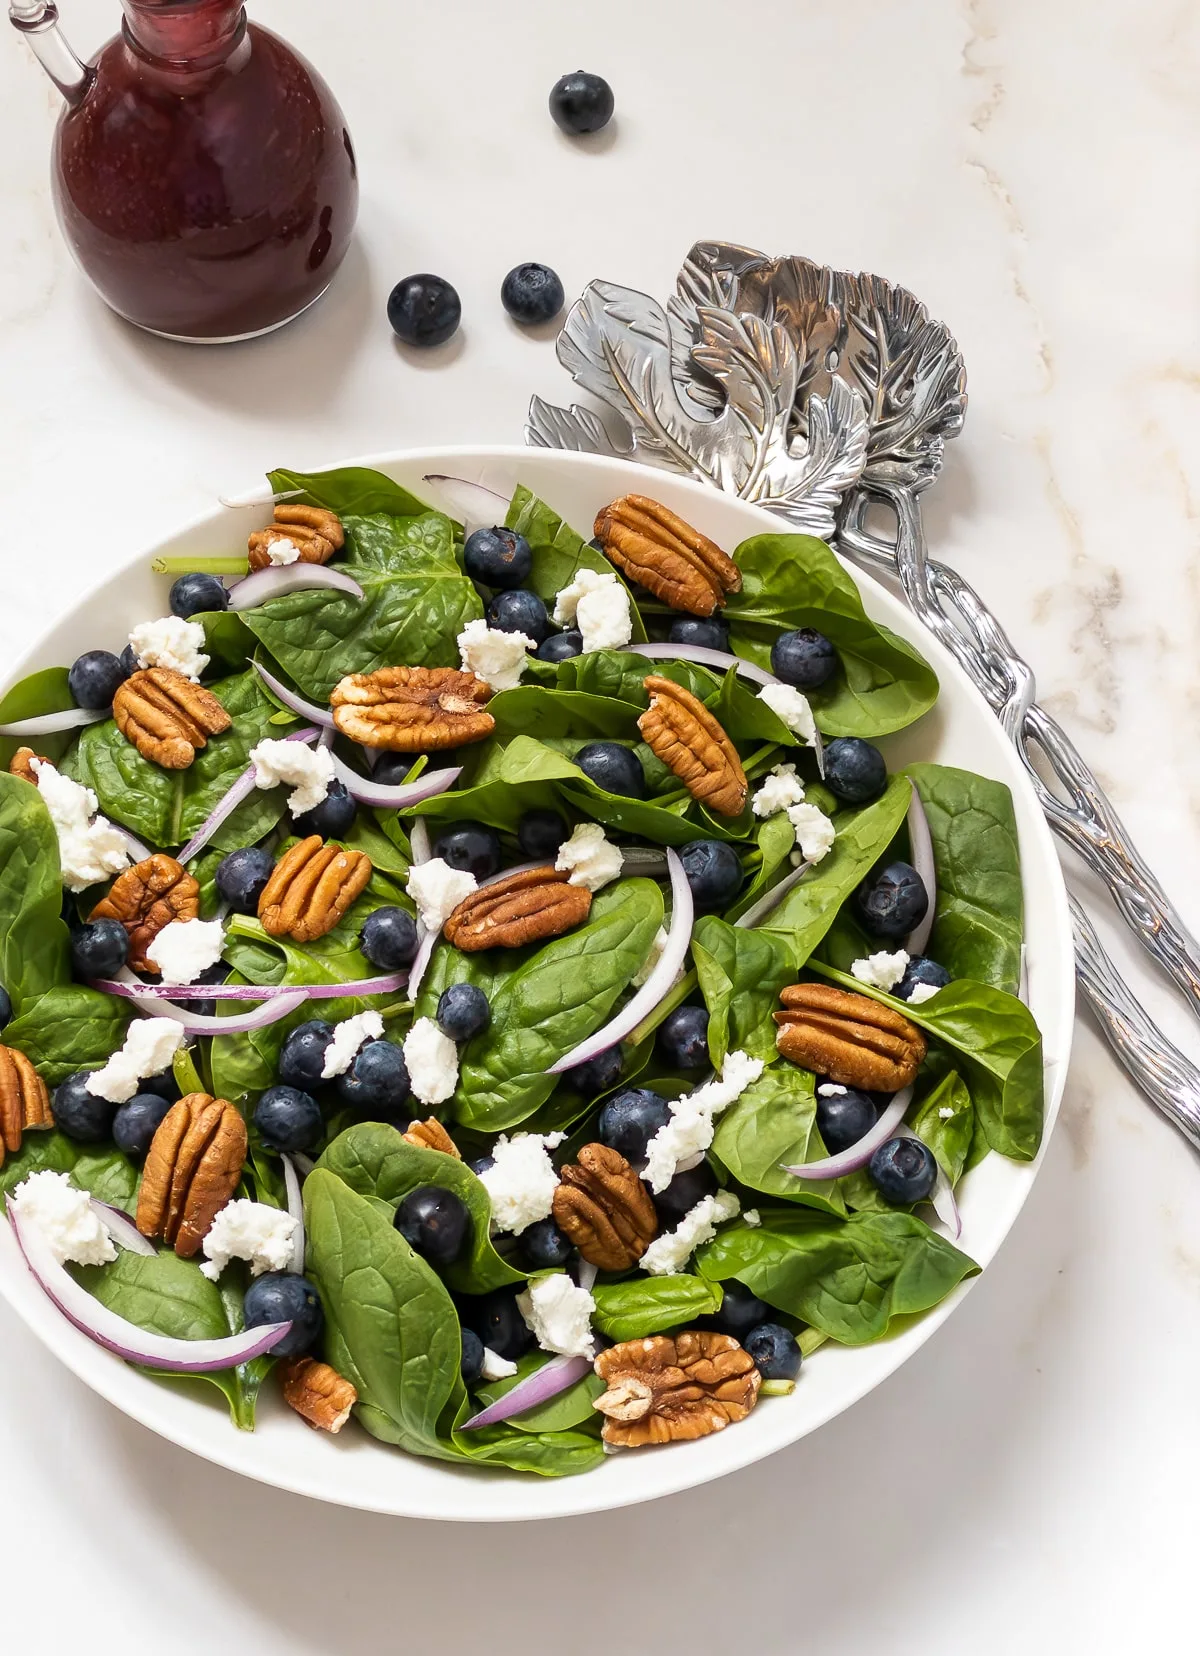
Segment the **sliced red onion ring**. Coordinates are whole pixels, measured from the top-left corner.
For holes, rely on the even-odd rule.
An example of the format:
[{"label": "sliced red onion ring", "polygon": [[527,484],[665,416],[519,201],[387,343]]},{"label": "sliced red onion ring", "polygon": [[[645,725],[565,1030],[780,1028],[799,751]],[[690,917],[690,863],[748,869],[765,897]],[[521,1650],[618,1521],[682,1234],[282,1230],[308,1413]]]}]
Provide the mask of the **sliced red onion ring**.
[{"label": "sliced red onion ring", "polygon": [[580,1259],[576,1268],[578,1286],[585,1291],[590,1291],[596,1282],[599,1269],[597,1265],[588,1261]]},{"label": "sliced red onion ring", "polygon": [[661,848],[632,846],[621,848],[622,862],[622,873],[631,876],[644,876],[654,878],[664,876],[667,870],[665,854]]},{"label": "sliced red onion ring", "polygon": [[16,738],[57,733],[96,723],[110,717],[110,709],[92,710],[75,707],[0,725],[0,736]]},{"label": "sliced red onion ring", "polygon": [[133,977],[89,980],[91,987],[129,999],[157,1015],[162,1009],[158,1002],[186,1000],[254,1001],[273,1000],[303,993],[307,998],[317,999],[374,996],[393,993],[404,988],[408,978],[407,968],[393,973],[369,978],[308,986],[301,990],[298,986],[285,984],[273,985],[168,985],[143,983]]},{"label": "sliced red onion ring", "polygon": [[694,908],[691,890],[679,856],[671,847],[665,851],[671,887],[672,912],[670,929],[661,956],[646,982],[603,1028],[580,1044],[551,1067],[548,1073],[558,1074],[588,1060],[618,1043],[652,1011],[670,990],[677,974],[684,965],[692,935]]},{"label": "sliced red onion ring", "polygon": [[736,928],[754,928],[781,904],[783,899],[813,866],[811,862],[806,861],[793,870],[765,893],[741,916],[733,923]]},{"label": "sliced red onion ring", "polygon": [[[417,925],[419,944],[417,953],[409,969],[409,998],[415,1002],[439,935],[439,932],[428,932],[418,916]],[[412,865],[418,865],[431,860],[431,844],[428,826],[424,818],[417,817],[412,823],[409,832]]]},{"label": "sliced red onion ring", "polygon": [[374,782],[354,771],[335,754],[332,756],[335,775],[344,784],[351,796],[360,802],[373,807],[403,809],[445,792],[450,788],[461,773],[461,767],[424,772],[415,782],[389,785]]},{"label": "sliced red onion ring", "polygon": [[879,1117],[875,1125],[855,1144],[840,1153],[807,1164],[797,1165],[781,1164],[783,1171],[805,1180],[824,1180],[837,1178],[857,1170],[866,1165],[877,1148],[895,1136],[913,1096],[913,1087],[910,1085],[897,1092]]},{"label": "sliced red onion ring", "polygon": [[157,1251],[152,1242],[142,1235],[128,1214],[116,1207],[91,1196],[90,1205],[112,1235],[113,1240],[124,1250],[148,1257],[154,1256]]},{"label": "sliced red onion ring", "polygon": [[592,1359],[578,1356],[557,1356],[513,1387],[498,1400],[465,1422],[460,1430],[472,1430],[496,1424],[544,1403],[575,1384],[593,1369]]},{"label": "sliced red onion ring", "polygon": [[17,1242],[29,1268],[51,1300],[74,1326],[101,1346],[140,1366],[173,1372],[207,1372],[233,1368],[273,1349],[291,1329],[291,1322],[263,1325],[224,1339],[196,1341],[171,1338],[146,1331],[116,1314],[80,1286],[57,1260],[36,1225],[21,1218],[19,1202],[9,1204],[8,1214]]},{"label": "sliced red onion ring", "polygon": [[620,647],[628,653],[635,653],[650,659],[670,660],[674,659],[690,661],[697,664],[717,668],[727,672],[731,667],[736,668],[739,674],[761,685],[770,685],[782,682],[774,674],[737,655],[705,646],[678,644],[667,642],[641,642]]},{"label": "sliced red onion ring", "polygon": [[442,496],[452,513],[462,521],[465,532],[469,534],[473,528],[502,526],[511,502],[508,498],[480,484],[444,474],[425,474],[423,481],[433,486]]},{"label": "sliced red onion ring", "polygon": [[296,1165],[290,1155],[282,1154],[281,1158],[283,1166],[288,1214],[297,1223],[293,1240],[292,1269],[295,1274],[303,1274],[306,1248],[304,1212],[301,1190],[301,1179]]},{"label": "sliced red onion ring", "polygon": [[325,588],[361,599],[364,595],[361,586],[343,571],[323,565],[299,562],[291,565],[265,568],[247,576],[230,588],[228,609],[237,612],[257,607],[271,600],[295,591]]},{"label": "sliced red onion ring", "polygon": [[[945,1225],[953,1240],[958,1241],[962,1232],[961,1217],[953,1189],[941,1165],[937,1162],[937,1175],[934,1187],[928,1199],[941,1223]],[[919,1139],[919,1135],[903,1124],[892,1136]]]},{"label": "sliced red onion ring", "polygon": [[[180,851],[178,861],[185,864],[197,856],[232,812],[253,792],[256,785],[256,768],[252,763],[231,786],[190,841]],[[312,726],[288,734],[281,739],[286,741],[309,742],[318,732]]]},{"label": "sliced red onion ring", "polygon": [[263,1028],[289,1015],[309,998],[309,989],[293,987],[271,999],[267,999],[253,1011],[241,1016],[223,1017],[201,1015],[179,1006],[166,999],[156,999],[148,1005],[139,1005],[139,1009],[153,1016],[169,1018],[179,1023],[190,1034],[200,1036],[217,1036],[247,1033]]},{"label": "sliced red onion ring", "polygon": [[907,816],[907,823],[914,866],[922,879],[928,898],[928,905],[924,917],[913,929],[906,940],[905,949],[910,956],[920,956],[927,947],[934,923],[937,899],[936,869],[930,827],[917,787],[913,784]]},{"label": "sliced red onion ring", "polygon": [[112,824],[124,840],[132,857],[137,861],[142,861],[147,859],[153,854],[149,848],[134,835],[119,824]]},{"label": "sliced red onion ring", "polygon": [[255,671],[280,702],[287,708],[322,728],[333,730],[334,726],[332,715],[328,707],[321,707],[288,688],[270,671],[256,661],[253,665]]}]

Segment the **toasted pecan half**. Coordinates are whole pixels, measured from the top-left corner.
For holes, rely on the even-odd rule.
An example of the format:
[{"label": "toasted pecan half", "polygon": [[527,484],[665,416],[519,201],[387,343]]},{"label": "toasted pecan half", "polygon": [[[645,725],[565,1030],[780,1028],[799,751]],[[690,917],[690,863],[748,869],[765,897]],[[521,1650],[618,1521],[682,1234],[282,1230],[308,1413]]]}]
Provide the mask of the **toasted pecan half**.
[{"label": "toasted pecan half", "polygon": [[650,708],[638,719],[638,727],[653,752],[676,774],[695,798],[718,814],[733,817],[744,811],[749,787],[737,750],[720,723],[696,696],[670,679],[651,674],[642,681],[650,696]]},{"label": "toasted pecan half", "polygon": [[176,859],[164,853],[156,853],[126,869],[115,879],[106,897],[96,904],[89,917],[92,921],[104,918],[117,919],[125,926],[130,942],[129,964],[137,971],[157,973],[159,969],[148,959],[147,950],[159,933],[169,922],[197,919],[200,911],[199,884]]},{"label": "toasted pecan half", "polygon": [[457,669],[396,666],[347,676],[334,687],[330,699],[335,727],[343,734],[368,747],[399,752],[425,753],[486,739],[495,728],[495,720],[485,709],[492,692],[486,682],[473,673]]},{"label": "toasted pecan half", "polygon": [[919,1028],[898,1012],[868,997],[825,984],[805,983],[784,988],[780,998],[786,1010],[773,1014],[778,1027],[776,1045],[782,1056],[841,1085],[875,1091],[896,1091],[914,1081],[927,1050],[926,1040]]},{"label": "toasted pecan half", "polygon": [[171,771],[187,769],[210,737],[230,729],[232,718],[214,694],[180,673],[170,668],[152,667],[135,672],[117,688],[113,701],[113,717],[119,730],[145,758]]},{"label": "toasted pecan half", "polygon": [[673,1336],[660,1335],[619,1343],[599,1354],[594,1365],[596,1374],[607,1382],[607,1389],[593,1406],[605,1417],[601,1435],[606,1443],[624,1448],[698,1439],[744,1419],[756,1404],[762,1379],[752,1358],[731,1335],[689,1329]]},{"label": "toasted pecan half", "polygon": [[593,897],[589,889],[569,884],[569,873],[548,865],[508,876],[478,890],[463,900],[447,919],[442,932],[448,941],[463,952],[476,952],[495,947],[515,947],[560,936],[587,918]]},{"label": "toasted pecan half", "polygon": [[325,844],[320,835],[312,835],[292,846],[278,862],[258,902],[258,918],[269,936],[289,936],[301,943],[315,940],[331,930],[366,886],[371,877],[372,863],[364,853]]},{"label": "toasted pecan half", "polygon": [[243,1118],[230,1102],[197,1092],[177,1100],[156,1130],[145,1162],[136,1211],[137,1229],[146,1237],[166,1241],[182,1259],[195,1256],[219,1211],[232,1199],[243,1170],[248,1147],[247,1131]]},{"label": "toasted pecan half", "polygon": [[6,1154],[20,1151],[24,1130],[53,1127],[49,1090],[31,1060],[16,1048],[0,1045],[0,1167]]},{"label": "toasted pecan half", "polygon": [[638,495],[628,495],[603,508],[595,520],[594,531],[605,554],[626,576],[674,608],[706,617],[725,604],[727,594],[741,589],[741,576],[736,564],[718,546],[657,501]]},{"label": "toasted pecan half", "polygon": [[291,502],[280,502],[274,507],[274,523],[267,528],[253,532],[248,539],[249,566],[255,572],[270,565],[269,548],[278,542],[288,541],[299,550],[299,562],[324,565],[345,543],[344,529],[340,517],[327,509]]}]

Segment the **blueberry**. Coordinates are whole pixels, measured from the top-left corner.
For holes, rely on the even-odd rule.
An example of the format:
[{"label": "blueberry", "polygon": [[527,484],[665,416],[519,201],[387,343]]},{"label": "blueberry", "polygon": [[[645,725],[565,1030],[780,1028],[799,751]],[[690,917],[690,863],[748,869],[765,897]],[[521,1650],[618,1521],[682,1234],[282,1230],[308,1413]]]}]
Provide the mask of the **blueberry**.
[{"label": "blueberry", "polygon": [[811,628],[803,628],[782,634],[774,642],[771,649],[771,667],[776,677],[803,690],[814,689],[826,683],[837,669],[838,657],[832,643],[826,636]]},{"label": "blueberry", "polygon": [[131,643],[123,649],[118,659],[123,676],[127,678],[139,670],[137,654]]},{"label": "blueberry", "polygon": [[266,1273],[253,1280],[246,1289],[243,1305],[244,1324],[249,1328],[287,1321],[292,1322],[292,1328],[271,1351],[272,1357],[290,1357],[302,1355],[313,1347],[324,1329],[324,1314],[316,1289],[308,1279],[296,1273],[277,1271]]},{"label": "blueberry", "polygon": [[443,278],[428,272],[407,276],[393,288],[387,303],[388,320],[396,336],[409,346],[430,347],[444,343],[457,331],[461,318],[461,301],[455,288]]},{"label": "blueberry", "polygon": [[129,937],[124,925],[116,919],[102,919],[87,923],[72,931],[70,941],[71,963],[76,976],[86,979],[113,977],[127,961],[129,948]]},{"label": "blueberry", "polygon": [[223,583],[216,575],[203,573],[190,573],[179,577],[170,588],[169,606],[173,615],[187,620],[198,613],[225,611],[229,603],[229,594]]},{"label": "blueberry", "polygon": [[933,1190],[937,1176],[937,1163],[932,1151],[918,1139],[902,1136],[891,1139],[875,1150],[868,1165],[868,1173],[875,1186],[888,1201],[900,1204],[911,1204],[925,1200]]},{"label": "blueberry", "polygon": [[495,1165],[494,1157],[490,1155],[485,1155],[471,1161],[467,1164],[470,1169],[477,1177],[489,1170]]},{"label": "blueberry", "polygon": [[436,1011],[436,1022],[444,1034],[456,1042],[465,1042],[485,1032],[491,1023],[491,1007],[484,991],[472,984],[463,982],[450,985],[440,996]]},{"label": "blueberry", "polygon": [[335,779],[330,784],[325,798],[312,809],[294,818],[293,831],[302,838],[316,834],[323,839],[342,839],[350,830],[357,816],[357,804],[344,783]]},{"label": "blueberry", "polygon": [[322,1073],[328,1048],[334,1033],[332,1026],[323,1020],[309,1020],[292,1029],[285,1038],[278,1062],[278,1071],[281,1082],[287,1087],[307,1091],[320,1087],[324,1080]]},{"label": "blueberry", "polygon": [[658,1030],[657,1039],[658,1051],[669,1068],[685,1071],[695,1071],[709,1067],[707,1033],[709,1018],[708,1010],[702,1006],[686,1005],[677,1008],[666,1017]]},{"label": "blueberry", "polygon": [[182,1091],[174,1075],[173,1069],[169,1067],[156,1076],[140,1079],[138,1085],[141,1094],[154,1094],[172,1103],[178,1100],[182,1095]]},{"label": "blueberry", "polygon": [[702,839],[690,842],[680,853],[682,864],[696,906],[704,911],[728,908],[741,888],[743,876],[740,861],[731,845],[722,841]]},{"label": "blueberry", "polygon": [[798,1342],[788,1329],[777,1323],[765,1322],[750,1331],[740,1342],[765,1380],[795,1381],[800,1371],[802,1356]]},{"label": "blueberry", "polygon": [[[229,975],[231,968],[225,961],[220,960],[203,970],[193,981],[196,985],[217,985],[225,982]],[[217,1003],[215,998],[205,999],[188,998],[185,1002],[174,1002],[184,1006],[200,1016],[213,1017],[217,1015]]]},{"label": "blueberry", "polygon": [[614,113],[614,96],[609,83],[599,75],[580,70],[561,77],[552,88],[549,98],[549,107],[552,117],[561,130],[572,135],[588,134],[603,129]]},{"label": "blueberry", "polygon": [[565,1072],[562,1079],[567,1087],[585,1097],[594,1097],[612,1088],[620,1078],[624,1067],[624,1058],[620,1045],[615,1045]]},{"label": "blueberry", "polygon": [[475,1299],[470,1305],[467,1314],[472,1327],[487,1348],[506,1360],[517,1361],[533,1343],[533,1336],[524,1321],[516,1304],[516,1289],[505,1288],[496,1290]]},{"label": "blueberry", "polygon": [[835,739],[826,743],[824,752],[825,784],[839,799],[852,804],[860,804],[874,799],[882,794],[887,784],[886,762],[878,748],[862,738],[849,737]]},{"label": "blueberry", "polygon": [[86,1083],[90,1072],[81,1071],[71,1075],[56,1088],[52,1100],[52,1112],[56,1126],[69,1138],[84,1143],[101,1142],[110,1138],[116,1105],[88,1091]]},{"label": "blueberry", "polygon": [[707,1161],[702,1161],[696,1167],[676,1173],[664,1190],[652,1196],[659,1217],[665,1228],[672,1228],[706,1196],[714,1194],[719,1187],[717,1179]]},{"label": "blueberry", "polygon": [[686,646],[698,646],[730,653],[729,625],[719,620],[682,617],[671,622],[668,637],[670,642]]},{"label": "blueberry", "polygon": [[722,1284],[724,1295],[720,1311],[703,1320],[703,1325],[727,1334],[740,1341],[754,1329],[770,1319],[772,1312],[770,1307],[736,1279],[729,1279]]},{"label": "blueberry", "polygon": [[479,822],[465,821],[453,825],[442,832],[433,842],[433,856],[443,860],[453,869],[470,873],[479,881],[499,872],[502,862],[502,853],[499,837],[495,830]]},{"label": "blueberry", "polygon": [[479,528],[466,538],[464,549],[464,566],[471,579],[495,590],[509,590],[519,588],[531,575],[533,564],[532,547],[524,536],[503,527]]},{"label": "blueberry", "polygon": [[524,1268],[532,1272],[558,1269],[567,1265],[574,1255],[574,1247],[550,1216],[530,1225],[521,1233],[520,1246]]},{"label": "blueberry", "polygon": [[383,907],[370,914],[364,923],[360,938],[360,948],[368,960],[383,971],[397,970],[411,963],[420,947],[415,919],[408,911],[399,907]]},{"label": "blueberry", "polygon": [[0,1029],[2,1029],[11,1021],[13,1010],[11,999],[6,989],[0,986]]},{"label": "blueberry", "polygon": [[289,1085],[277,1085],[262,1093],[252,1118],[265,1144],[271,1149],[290,1153],[311,1151],[320,1141],[324,1132],[324,1123],[319,1105],[310,1094]]},{"label": "blueberry", "polygon": [[501,289],[501,301],[505,310],[514,321],[526,327],[551,321],[562,309],[565,297],[563,285],[556,273],[546,265],[535,262],[526,262],[515,267],[505,276]]},{"label": "blueberry", "polygon": [[531,860],[555,858],[561,846],[569,836],[570,831],[565,820],[558,812],[548,808],[533,808],[522,815],[518,823],[517,832],[518,844],[524,856]]},{"label": "blueberry", "polygon": [[906,862],[898,861],[886,866],[878,875],[870,876],[860,884],[855,895],[854,905],[860,923],[871,936],[894,941],[904,939],[924,917],[928,908],[928,895],[924,884],[916,869]]},{"label": "blueberry", "polygon": [[607,1100],[600,1113],[598,1135],[601,1143],[618,1152],[631,1162],[644,1160],[649,1142],[671,1117],[667,1100],[649,1089],[634,1088],[624,1090]]},{"label": "blueberry", "polygon": [[876,1105],[868,1095],[860,1091],[850,1089],[838,1094],[823,1096],[818,1086],[816,1106],[816,1122],[822,1140],[829,1154],[836,1154],[856,1144],[875,1124],[877,1117]]},{"label": "blueberry", "polygon": [[172,1107],[172,1102],[156,1094],[142,1092],[118,1107],[112,1121],[112,1136],[117,1148],[132,1158],[141,1159],[146,1155],[158,1126]]},{"label": "blueberry", "polygon": [[431,1185],[410,1190],[400,1202],[395,1215],[395,1227],[415,1251],[433,1265],[444,1267],[456,1263],[471,1245],[473,1230],[471,1215],[463,1202],[453,1191]]},{"label": "blueberry", "polygon": [[532,640],[535,646],[545,639],[549,631],[549,619],[545,604],[537,594],[524,588],[498,592],[490,602],[486,611],[487,625],[493,629],[521,634]]},{"label": "blueberry", "polygon": [[129,674],[121,658],[105,650],[93,650],[81,655],[73,664],[68,673],[68,686],[73,699],[79,707],[92,710],[106,709],[110,707],[116,691]]},{"label": "blueberry", "polygon": [[235,913],[256,915],[259,899],[274,870],[274,858],[266,849],[249,847],[233,851],[223,858],[217,867],[215,876],[216,886],[221,897]]},{"label": "blueberry", "polygon": [[404,753],[380,752],[377,757],[371,773],[371,780],[385,786],[395,786],[405,782],[418,756]]},{"label": "blueberry", "polygon": [[376,1112],[367,1119],[386,1120],[398,1112],[407,1104],[410,1094],[409,1078],[401,1047],[385,1040],[374,1040],[361,1048],[347,1071],[337,1079],[338,1093],[345,1103],[362,1111]]},{"label": "blueberry", "polygon": [[908,1001],[917,985],[927,985],[937,989],[943,988],[951,982],[951,974],[944,966],[927,956],[916,956],[909,959],[902,978],[892,992],[898,998]]},{"label": "blueberry", "polygon": [[646,795],[645,775],[640,759],[631,749],[611,741],[596,741],[587,744],[574,755],[574,762],[584,774],[598,786],[610,793],[642,800]]},{"label": "blueberry", "polygon": [[535,652],[536,658],[546,662],[555,663],[581,655],[583,651],[583,641],[581,631],[569,628],[563,631],[551,634],[542,641]]},{"label": "blueberry", "polygon": [[481,1377],[484,1355],[484,1346],[478,1335],[471,1329],[463,1327],[460,1331],[461,1341],[461,1351],[460,1374],[464,1385],[473,1386]]}]

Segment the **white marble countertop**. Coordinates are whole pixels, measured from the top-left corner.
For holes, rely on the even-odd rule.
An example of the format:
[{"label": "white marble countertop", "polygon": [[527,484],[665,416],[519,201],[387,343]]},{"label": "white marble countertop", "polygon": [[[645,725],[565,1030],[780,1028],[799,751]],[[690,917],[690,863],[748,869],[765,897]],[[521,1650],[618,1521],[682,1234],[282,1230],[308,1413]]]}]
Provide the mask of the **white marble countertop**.
[{"label": "white marble countertop", "polygon": [[[691,241],[710,235],[885,273],[908,284],[956,331],[970,371],[970,416],[927,507],[933,546],[980,586],[1038,670],[1043,698],[1077,739],[1186,915],[1200,925],[1193,875],[1199,814],[1200,210],[1200,12],[1173,2],[855,0],[836,8],[767,0],[741,12],[711,0],[522,0],[332,6],[325,0],[259,0],[252,9],[315,59],[342,99],[357,141],[364,191],[358,243],[330,295],[300,325],[253,346],[203,352],[142,337],[104,312],[73,269],[53,224],[46,166],[56,97],[15,37],[0,46],[0,367],[4,542],[0,661],[59,614],[104,570],[277,462],[302,466],[384,447],[468,440],[518,441],[530,391],[561,399],[568,386],[548,342],[521,335],[498,307],[500,276],[522,258],[552,262],[571,293],[599,274],[665,294]],[[997,1262],[950,1323],[886,1386],[810,1440],[724,1482],[648,1508],[536,1528],[450,1529],[330,1509],[241,1481],[152,1437],[85,1390],[0,1305],[0,1528],[6,1644],[48,1656],[67,1649],[358,1656],[390,1648],[515,1649],[531,1612],[540,1638],[583,1652],[666,1650],[702,1615],[705,1647],[784,1655],[818,1638],[825,1656],[1153,1650],[1191,1617],[1200,1447],[1193,1400],[1200,1353],[1200,1172],[1188,1147],[1136,1096],[1087,1024],[1081,1026],[1062,1121],[1035,1191]],[[383,312],[392,282],[420,268],[444,272],[462,291],[465,321],[459,342],[420,360],[395,348]],[[611,139],[574,147],[547,120],[544,99],[556,75],[582,64],[611,78],[620,111]],[[90,52],[117,23],[114,0],[65,0],[76,47]],[[1138,987],[1192,1050],[1199,1044],[1169,995],[1137,966]]]}]

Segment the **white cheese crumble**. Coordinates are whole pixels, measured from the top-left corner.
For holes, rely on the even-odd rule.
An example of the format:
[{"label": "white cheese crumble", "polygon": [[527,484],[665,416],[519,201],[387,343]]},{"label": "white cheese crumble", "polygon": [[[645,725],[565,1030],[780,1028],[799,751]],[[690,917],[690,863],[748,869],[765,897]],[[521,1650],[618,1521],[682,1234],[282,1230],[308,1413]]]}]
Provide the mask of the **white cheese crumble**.
[{"label": "white cheese crumble", "polygon": [[542,1349],[557,1354],[591,1358],[596,1354],[590,1321],[595,1308],[594,1298],[588,1290],[578,1286],[564,1273],[556,1273],[531,1281],[526,1290],[518,1294],[516,1302],[523,1318]]},{"label": "white cheese crumble", "polygon": [[219,919],[208,922],[196,919],[181,921],[171,921],[159,932],[146,950],[146,957],[159,971],[164,985],[186,985],[194,983],[201,974],[220,960],[225,941],[223,924]]},{"label": "white cheese crumble", "polygon": [[30,1175],[9,1194],[8,1201],[16,1206],[22,1218],[36,1227],[59,1264],[102,1265],[117,1259],[117,1251],[108,1228],[92,1206],[87,1192],[73,1187],[66,1172],[41,1171]]},{"label": "white cheese crumble", "polygon": [[439,1105],[452,1097],[458,1082],[458,1061],[456,1043],[445,1034],[433,1019],[424,1016],[414,1022],[403,1042],[404,1057],[413,1096],[426,1105]]},{"label": "white cheese crumble", "polygon": [[938,1115],[940,1120],[951,1120],[955,1114],[954,1108],[948,1106],[943,1106],[939,1108]]},{"label": "white cheese crumble", "polygon": [[817,744],[817,731],[811,707],[806,697],[793,686],[781,683],[762,686],[757,697],[773,711],[790,731],[801,739],[804,744],[815,748]]},{"label": "white cheese crumble", "polygon": [[50,762],[35,757],[29,761],[36,777],[38,790],[49,813],[57,835],[62,881],[71,890],[77,892],[127,867],[131,859],[128,844],[123,835],[104,817],[95,815],[98,802],[94,792],[59,772]]},{"label": "white cheese crumble", "polygon": [[751,800],[753,813],[760,818],[766,818],[801,803],[805,796],[804,786],[798,777],[794,763],[775,765]]},{"label": "white cheese crumble", "polygon": [[744,1223],[751,1228],[756,1228],[761,1226],[762,1222],[760,1212],[756,1209],[748,1209],[743,1212],[742,1217]]},{"label": "white cheese crumble", "polygon": [[601,826],[594,823],[584,823],[579,825],[560,848],[555,864],[556,871],[570,871],[568,884],[585,888],[593,893],[620,876],[624,864],[620,849],[608,841]]},{"label": "white cheese crumble", "polygon": [[664,1191],[682,1164],[701,1156],[710,1148],[715,1132],[714,1117],[733,1103],[762,1074],[764,1063],[742,1051],[728,1052],[722,1064],[720,1080],[714,1077],[683,1097],[670,1102],[670,1118],[650,1141],[642,1177],[656,1195]]},{"label": "white cheese crumble", "polygon": [[230,1202],[218,1212],[202,1244],[209,1262],[200,1266],[201,1273],[214,1283],[232,1259],[249,1261],[252,1276],[256,1277],[266,1272],[289,1270],[292,1264],[297,1222],[288,1212],[246,1199],[239,1199]]},{"label": "white cheese crumble", "polygon": [[851,966],[851,973],[855,979],[889,993],[902,979],[909,960],[909,954],[901,948],[893,953],[881,951],[864,958],[856,959]]},{"label": "white cheese crumble", "polygon": [[485,620],[477,619],[468,623],[457,639],[462,667],[485,681],[493,691],[499,692],[514,688],[519,682],[530,653],[536,649],[536,642],[523,633],[489,628]]},{"label": "white cheese crumble", "polygon": [[267,550],[268,562],[270,567],[281,567],[293,565],[300,560],[301,550],[291,539],[283,537],[270,541]]},{"label": "white cheese crumble", "polygon": [[479,1175],[490,1199],[493,1227],[496,1231],[518,1235],[532,1224],[551,1215],[555,1190],[559,1181],[549,1154],[566,1136],[560,1132],[548,1135],[518,1134],[511,1139],[502,1134],[492,1149],[493,1165]]},{"label": "white cheese crumble", "polygon": [[483,1380],[492,1382],[510,1378],[517,1373],[518,1366],[515,1362],[505,1359],[489,1348],[484,1347],[482,1367],[480,1373]]},{"label": "white cheese crumble", "polygon": [[111,1056],[103,1067],[88,1076],[85,1089],[92,1094],[118,1104],[126,1102],[136,1094],[139,1080],[162,1073],[171,1063],[186,1035],[182,1025],[171,1018],[134,1018],[127,1032],[123,1046]]},{"label": "white cheese crumble", "polygon": [[333,756],[326,747],[309,747],[304,742],[281,739],[263,739],[248,755],[255,768],[255,786],[264,791],[286,783],[293,788],[288,801],[290,813],[294,818],[314,809],[325,799],[334,780]]},{"label": "white cheese crumble", "polygon": [[384,1028],[382,1017],[377,1011],[369,1010],[337,1023],[334,1028],[333,1036],[325,1051],[321,1079],[329,1079],[346,1073],[360,1049],[369,1040],[383,1038]]},{"label": "white cheese crumble", "polygon": [[653,1275],[674,1274],[682,1270],[697,1248],[714,1237],[717,1225],[736,1216],[740,1209],[739,1199],[731,1192],[721,1191],[705,1197],[688,1212],[674,1231],[664,1233],[651,1242],[639,1262],[642,1269]]},{"label": "white cheese crumble", "polygon": [[211,659],[203,651],[205,632],[201,624],[172,615],[137,625],[128,636],[140,668],[159,667],[173,670],[197,682]]},{"label": "white cheese crumble", "polygon": [[426,931],[440,933],[445,921],[457,906],[478,889],[476,878],[468,872],[454,869],[441,858],[433,858],[411,866],[406,881],[406,892],[417,905],[420,920]]},{"label": "white cheese crumble", "polygon": [[845,1096],[849,1090],[844,1086],[834,1083],[824,1083],[817,1087],[817,1096],[826,1097]]},{"label": "white cheese crumble", "polygon": [[557,625],[566,626],[573,622],[581,634],[583,654],[598,650],[622,648],[632,639],[632,620],[628,591],[614,573],[580,568],[574,580],[557,594],[553,617]]},{"label": "white cheese crumble", "polygon": [[923,1003],[934,997],[940,992],[938,986],[929,983],[917,982],[907,998],[907,1002],[914,1005]]},{"label": "white cheese crumble", "polygon": [[812,863],[821,861],[832,847],[835,840],[835,829],[832,821],[813,804],[805,802],[787,808],[787,815],[796,833],[797,842],[804,859]]}]

